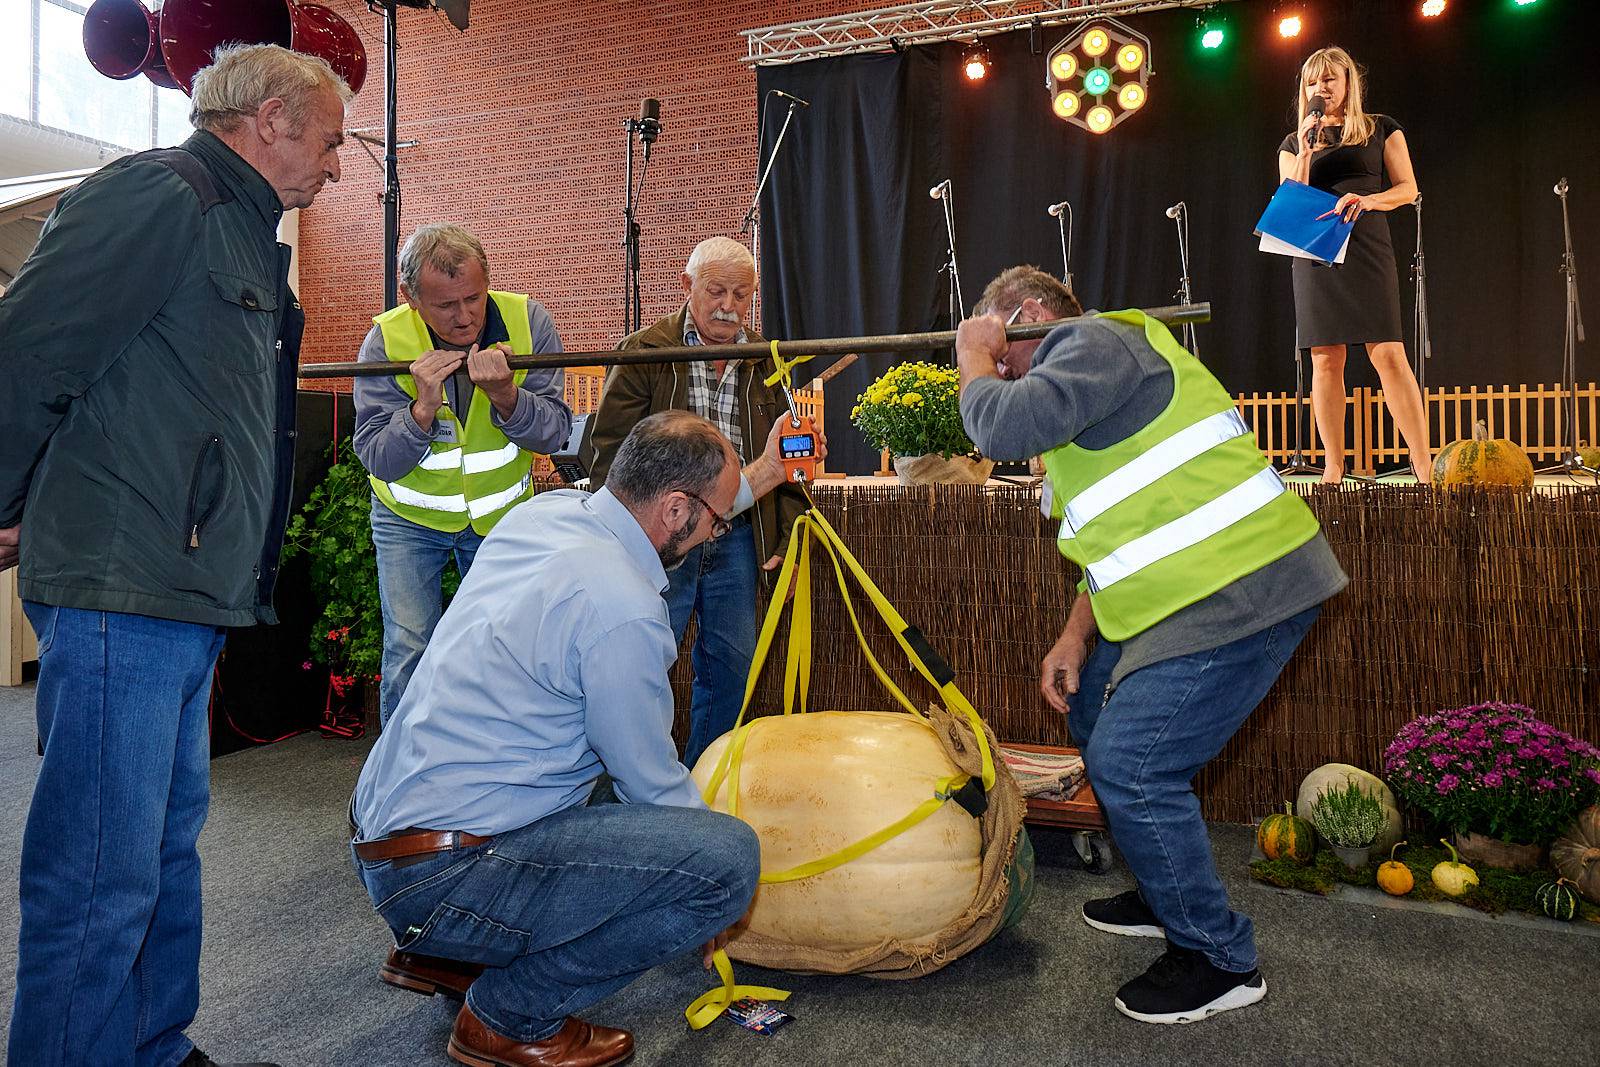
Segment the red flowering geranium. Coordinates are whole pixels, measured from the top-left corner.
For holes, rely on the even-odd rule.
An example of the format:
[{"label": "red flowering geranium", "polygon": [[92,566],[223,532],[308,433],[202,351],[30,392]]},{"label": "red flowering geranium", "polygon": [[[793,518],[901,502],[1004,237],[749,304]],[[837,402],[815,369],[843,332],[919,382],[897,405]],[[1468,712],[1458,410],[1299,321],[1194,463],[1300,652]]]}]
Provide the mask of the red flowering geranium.
[{"label": "red flowering geranium", "polygon": [[1600,799],[1600,748],[1541,721],[1526,706],[1494,702],[1422,716],[1405,724],[1385,751],[1384,771],[1398,796],[1450,830],[1475,832],[1518,843],[1546,845],[1556,838],[1586,806]]}]

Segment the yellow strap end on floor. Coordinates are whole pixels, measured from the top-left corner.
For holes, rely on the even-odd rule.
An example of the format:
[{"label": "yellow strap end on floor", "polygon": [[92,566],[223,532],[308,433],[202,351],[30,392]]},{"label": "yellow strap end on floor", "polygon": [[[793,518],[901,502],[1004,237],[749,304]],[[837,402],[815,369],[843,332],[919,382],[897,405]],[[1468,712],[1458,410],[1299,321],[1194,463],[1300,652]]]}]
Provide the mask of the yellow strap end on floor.
[{"label": "yellow strap end on floor", "polygon": [[792,369],[799,364],[810,360],[814,357],[810,355],[797,356],[790,359],[784,359],[778,352],[779,341],[773,339],[770,343],[770,349],[776,370],[765,378],[765,383],[768,387],[782,383],[785,387],[789,387]]},{"label": "yellow strap end on floor", "polygon": [[713,963],[722,984],[699,997],[686,1009],[685,1014],[689,1027],[693,1030],[702,1029],[721,1016],[728,1006],[740,999],[748,997],[768,1001],[782,1001],[790,998],[791,992],[770,987],[739,985],[735,984],[731,962],[724,949],[714,952]]}]

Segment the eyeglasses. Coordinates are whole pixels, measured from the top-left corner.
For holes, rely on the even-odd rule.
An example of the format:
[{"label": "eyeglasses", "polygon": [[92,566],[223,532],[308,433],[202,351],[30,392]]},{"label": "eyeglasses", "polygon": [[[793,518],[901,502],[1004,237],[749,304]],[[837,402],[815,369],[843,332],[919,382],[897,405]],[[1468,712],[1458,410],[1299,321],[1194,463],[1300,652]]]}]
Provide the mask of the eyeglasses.
[{"label": "eyeglasses", "polygon": [[711,539],[718,539],[727,533],[731,528],[731,522],[722,516],[703,498],[697,494],[687,490],[679,490],[685,495],[699,502],[712,517]]},{"label": "eyeglasses", "polygon": [[1020,315],[1023,309],[1023,305],[1019,304],[1015,310],[1010,314],[1004,325],[1008,327],[1014,324]]}]

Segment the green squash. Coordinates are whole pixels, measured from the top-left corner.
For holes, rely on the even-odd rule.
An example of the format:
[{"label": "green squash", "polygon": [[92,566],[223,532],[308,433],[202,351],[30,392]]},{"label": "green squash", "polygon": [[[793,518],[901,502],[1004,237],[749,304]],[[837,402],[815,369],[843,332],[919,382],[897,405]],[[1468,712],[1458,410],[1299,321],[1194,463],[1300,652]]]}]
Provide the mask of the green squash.
[{"label": "green squash", "polygon": [[1536,900],[1542,913],[1551,918],[1561,921],[1572,921],[1577,914],[1578,894],[1570,881],[1560,877],[1557,881],[1542,885],[1536,892]]},{"label": "green squash", "polygon": [[1287,859],[1303,865],[1311,861],[1314,851],[1315,832],[1310,822],[1294,815],[1292,803],[1285,802],[1285,813],[1272,815],[1263,820],[1258,828],[1257,843],[1264,855],[1270,860]]}]

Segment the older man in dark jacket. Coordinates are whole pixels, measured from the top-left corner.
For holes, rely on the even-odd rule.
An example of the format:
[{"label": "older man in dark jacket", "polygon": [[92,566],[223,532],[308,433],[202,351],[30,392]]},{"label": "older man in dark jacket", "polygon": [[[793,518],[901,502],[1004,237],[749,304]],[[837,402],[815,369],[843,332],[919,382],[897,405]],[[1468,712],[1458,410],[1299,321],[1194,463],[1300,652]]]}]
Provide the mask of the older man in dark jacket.
[{"label": "older man in dark jacket", "polygon": [[[798,487],[786,484],[740,512],[728,537],[697,547],[671,575],[666,597],[674,633],[681,643],[691,615],[697,619],[691,725],[683,760],[691,767],[710,742],[734,726],[756,642],[756,597],[759,572],[776,573],[792,524],[808,505]],[[647,416],[668,409],[687,409],[710,420],[731,442],[742,463],[757,458],[777,419],[788,411],[780,392],[764,383],[769,361],[753,359],[690,364],[617,366],[608,377],[592,435],[591,488],[598,490],[604,483],[613,456],[634,425]],[[763,341],[744,325],[756,287],[755,263],[748,249],[728,237],[713,237],[696,245],[681,277],[687,301],[682,309],[622,341],[622,350]],[[749,505],[749,498],[741,492],[740,505]]]},{"label": "older man in dark jacket", "polygon": [[20,592],[41,649],[36,715],[44,752],[22,845],[19,963],[9,1046],[11,1064],[211,1064],[183,1035],[199,1004],[200,876],[196,844],[209,799],[207,700],[224,627],[273,621],[272,594],[289,499],[297,358],[303,315],[287,280],[290,250],[274,237],[283,210],[308,206],[327,180],[337,180],[347,87],[323,61],[271,46],[223,48],[194,84],[191,119],[198,131],[181,146],[117,160],[62,198],[0,310],[0,568],[20,560]]}]

